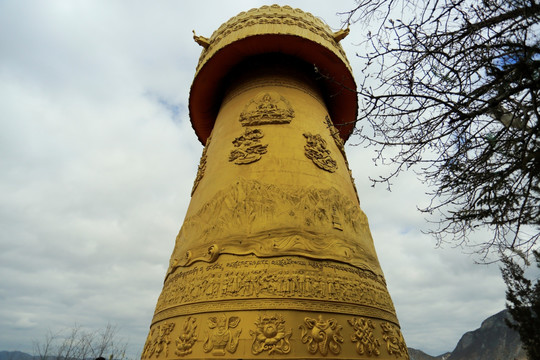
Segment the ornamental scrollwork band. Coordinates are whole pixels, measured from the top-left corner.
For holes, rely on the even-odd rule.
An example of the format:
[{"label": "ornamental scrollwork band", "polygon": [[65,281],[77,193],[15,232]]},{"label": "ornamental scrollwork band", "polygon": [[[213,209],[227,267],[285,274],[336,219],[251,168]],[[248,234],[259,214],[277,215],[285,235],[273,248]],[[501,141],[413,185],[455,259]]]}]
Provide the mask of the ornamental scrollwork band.
[{"label": "ornamental scrollwork band", "polygon": [[[206,335],[203,343],[198,336],[198,320],[193,316],[186,317],[181,327],[176,327],[180,331],[175,340],[175,355],[183,357],[193,354],[194,347],[202,344],[202,350],[214,356],[223,356],[228,353],[232,354],[236,352],[242,331],[240,327],[240,316],[229,316],[222,314],[208,317]],[[375,326],[376,320],[364,317],[354,317],[347,320],[352,329],[350,339],[355,348],[358,355],[370,357],[381,357],[381,347],[386,348],[388,355],[409,360],[409,355],[402,335],[398,326],[386,321],[379,323],[380,327]],[[292,352],[291,338],[293,331],[285,325],[285,317],[280,314],[259,314],[254,324],[256,328],[248,331],[252,338],[251,351],[253,355],[286,355]],[[305,316],[303,324],[299,326],[301,333],[301,342],[306,345],[305,351],[313,355],[320,354],[324,356],[329,354],[337,355],[341,354],[344,338],[341,333],[343,328],[335,318],[324,319],[320,314],[317,319]],[[172,333],[175,329],[175,322],[164,322],[152,328],[143,350],[141,359],[168,358]]]}]

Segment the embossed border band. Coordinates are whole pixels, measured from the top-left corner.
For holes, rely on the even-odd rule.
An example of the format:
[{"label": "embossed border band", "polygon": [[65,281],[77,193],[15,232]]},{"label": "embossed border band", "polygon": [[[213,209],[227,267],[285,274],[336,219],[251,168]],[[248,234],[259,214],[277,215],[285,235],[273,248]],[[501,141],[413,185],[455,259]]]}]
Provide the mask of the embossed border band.
[{"label": "embossed border band", "polygon": [[399,324],[396,315],[377,308],[340,302],[323,301],[303,299],[279,299],[279,301],[270,298],[266,299],[259,298],[255,299],[210,301],[175,306],[161,311],[155,314],[151,325],[161,321],[180,316],[199,314],[212,312],[227,311],[235,311],[258,310],[269,309],[290,310],[312,312],[322,312],[358,316],[362,316],[386,320],[395,324]]}]

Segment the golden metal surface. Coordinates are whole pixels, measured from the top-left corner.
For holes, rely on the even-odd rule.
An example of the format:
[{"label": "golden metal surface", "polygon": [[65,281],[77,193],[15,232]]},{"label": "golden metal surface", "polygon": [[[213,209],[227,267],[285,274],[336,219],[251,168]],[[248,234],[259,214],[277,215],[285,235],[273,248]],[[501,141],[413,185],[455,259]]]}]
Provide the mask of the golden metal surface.
[{"label": "golden metal surface", "polygon": [[[273,54],[255,56],[229,70],[219,99],[208,99],[220,104],[201,158],[185,220],[178,235],[141,359],[196,359],[225,358],[240,359],[273,358],[310,359],[409,358],[395,312],[374,247],[366,216],[361,210],[343,146],[343,136],[335,126],[327,105],[327,87],[317,81],[312,69],[284,54]],[[313,42],[330,42],[346,67],[346,59],[332,33],[314,16],[289,8],[283,11],[288,14],[276,22],[262,23],[260,19],[274,19],[284,8],[273,6],[243,13],[223,25],[209,38],[195,37],[204,48],[198,71],[224,46],[233,46],[246,26],[256,27],[256,32],[297,33]],[[297,22],[285,22],[293,13]],[[319,34],[323,27],[328,37]]]},{"label": "golden metal surface", "polygon": [[347,139],[352,132],[357,115],[357,106],[356,87],[346,55],[339,43],[348,33],[348,29],[333,32],[327,25],[309,13],[286,6],[271,5],[243,12],[232,18],[215,31],[210,38],[194,35],[195,41],[203,47],[191,89],[189,108],[194,130],[203,144],[212,131],[214,122],[220,107],[221,95],[224,86],[221,81],[234,66],[249,56],[271,53],[287,54],[317,66],[318,75],[325,83],[325,100],[329,113],[343,140]]}]

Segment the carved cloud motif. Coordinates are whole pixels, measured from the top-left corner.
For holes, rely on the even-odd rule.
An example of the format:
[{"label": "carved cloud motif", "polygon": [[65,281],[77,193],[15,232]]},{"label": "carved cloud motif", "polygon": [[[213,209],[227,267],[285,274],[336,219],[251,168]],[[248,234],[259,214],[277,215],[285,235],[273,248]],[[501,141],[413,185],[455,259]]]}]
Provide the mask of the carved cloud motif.
[{"label": "carved cloud motif", "polygon": [[262,145],[261,140],[264,136],[261,130],[257,129],[252,129],[246,128],[244,134],[236,138],[233,141],[234,148],[229,155],[229,161],[233,162],[236,164],[240,165],[252,163],[260,160],[261,156],[267,152],[267,144]]},{"label": "carved cloud motif", "polygon": [[310,133],[304,133],[304,138],[305,136],[307,142],[304,148],[305,150],[305,154],[308,159],[312,160],[315,165],[322,169],[334,173],[337,169],[337,162],[331,157],[330,152],[327,148],[326,142],[319,134],[313,135]]}]

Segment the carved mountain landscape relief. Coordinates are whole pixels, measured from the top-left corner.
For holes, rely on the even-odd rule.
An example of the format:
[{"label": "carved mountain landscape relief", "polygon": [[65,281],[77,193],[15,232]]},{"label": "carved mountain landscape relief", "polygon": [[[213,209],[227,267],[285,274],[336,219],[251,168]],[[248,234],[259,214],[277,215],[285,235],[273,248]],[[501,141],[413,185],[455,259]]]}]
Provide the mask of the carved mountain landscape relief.
[{"label": "carved mountain landscape relief", "polygon": [[369,264],[377,263],[366,217],[357,204],[334,188],[323,189],[312,187],[289,186],[268,184],[253,180],[243,180],[220,191],[194,215],[187,217],[177,239],[176,247],[171,260],[171,272],[175,266],[184,266],[198,260],[211,261],[216,253],[245,254],[254,254],[260,256],[297,255],[320,259],[331,257],[364,268],[370,268]]}]

